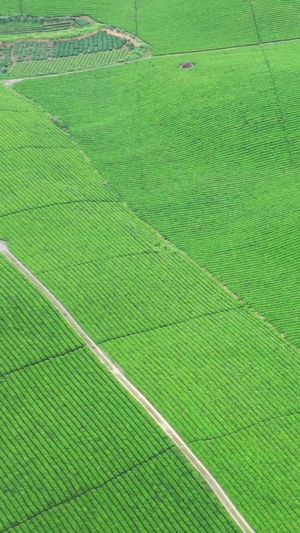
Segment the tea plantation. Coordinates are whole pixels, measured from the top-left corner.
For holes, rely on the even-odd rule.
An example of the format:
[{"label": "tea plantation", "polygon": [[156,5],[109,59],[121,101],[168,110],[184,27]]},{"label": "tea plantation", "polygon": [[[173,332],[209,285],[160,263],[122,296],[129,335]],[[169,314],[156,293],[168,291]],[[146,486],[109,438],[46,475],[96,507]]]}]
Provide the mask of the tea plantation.
[{"label": "tea plantation", "polygon": [[135,0],[113,0],[111,3],[106,0],[17,0],[1,0],[0,11],[0,15],[21,14],[27,14],[39,16],[62,16],[79,15],[83,14],[88,15],[101,22],[105,22],[122,29],[136,33],[135,14]]},{"label": "tea plantation", "polygon": [[[265,45],[263,53],[259,47],[182,56],[152,59],[119,69],[80,74],[70,82],[66,77],[28,82],[18,85],[17,90],[39,101],[46,109],[64,118],[77,140],[96,165],[140,216],[211,272],[249,305],[254,308],[299,347],[300,343],[299,238],[299,148],[300,138],[297,126],[299,118],[298,100],[300,42]],[[187,71],[178,68],[179,62],[190,61],[196,62],[196,68]],[[115,133],[119,128],[126,139],[124,144]],[[126,100],[128,106],[119,105]],[[271,78],[268,66],[273,70]]]},{"label": "tea plantation", "polygon": [[215,531],[230,532],[237,531],[205,486],[191,471],[186,462],[142,410],[101,367],[79,338],[70,330],[37,290],[0,257],[1,287],[1,364],[0,387],[2,422],[1,447],[1,531],[56,531],[58,526],[61,531],[132,531],[135,526],[142,531]]},{"label": "tea plantation", "polygon": [[[0,15],[18,15],[14,20],[27,25],[25,14],[46,25],[85,15],[104,25],[90,36],[26,40],[7,34],[0,60],[7,61],[5,49],[11,47],[10,63],[0,85],[0,241],[6,241],[12,253],[55,295],[94,342],[104,350],[182,438],[219,483],[247,523],[239,528],[219,491],[211,488],[168,436],[164,424],[160,427],[105,367],[47,299],[0,251],[0,389],[3,429],[1,436],[0,531],[33,532],[221,532],[294,533],[300,529],[300,415],[299,392],[300,367],[299,214],[299,131],[300,13],[296,1],[268,3],[264,0],[162,1],[127,0],[123,2],[23,0],[15,9],[2,3]],[[31,76],[45,78],[18,81]],[[185,62],[194,68],[180,69]],[[94,71],[69,73],[78,69]]]},{"label": "tea plantation", "polygon": [[[238,530],[218,501],[159,428],[101,366],[79,338],[34,287],[0,254],[1,284],[1,382],[0,387],[3,428],[1,439],[1,531],[55,531],[58,523],[62,531],[132,531],[135,526],[141,531],[213,531],[232,532]],[[2,112],[5,119],[1,121],[0,150],[5,155],[1,187],[3,192],[0,218],[1,234],[14,249],[12,228],[22,235],[22,217],[35,213],[42,222],[45,211],[71,207],[71,211],[62,211],[63,221],[58,232],[71,230],[71,223],[79,239],[91,244],[90,250],[81,250],[85,258],[101,254],[115,252],[119,241],[124,250],[139,255],[152,248],[158,252],[164,241],[132,215],[105,184],[72,142],[40,111],[25,100],[1,87]],[[84,216],[89,225],[88,232],[94,227],[94,236],[76,228],[77,220],[71,218],[72,207],[96,208],[95,218]],[[12,114],[19,116],[18,132],[9,130]],[[42,236],[32,228],[30,248]],[[80,261],[80,247],[74,242],[74,261]],[[111,319],[107,323],[108,333],[119,324]],[[99,239],[98,231],[105,221],[103,237]],[[41,255],[47,254],[47,243]],[[140,322],[139,315],[132,320]],[[26,173],[28,181],[21,179]],[[73,261],[70,255],[65,261]]]}]

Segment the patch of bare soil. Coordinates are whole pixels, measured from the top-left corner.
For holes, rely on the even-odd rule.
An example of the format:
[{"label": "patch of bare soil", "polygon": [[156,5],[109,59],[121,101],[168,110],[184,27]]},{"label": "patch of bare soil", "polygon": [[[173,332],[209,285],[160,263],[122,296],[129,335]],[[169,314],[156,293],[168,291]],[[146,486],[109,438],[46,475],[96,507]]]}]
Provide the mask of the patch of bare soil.
[{"label": "patch of bare soil", "polygon": [[21,82],[19,81],[23,81],[23,78],[19,78],[21,79],[12,79],[0,81],[0,83],[7,87],[11,87],[16,83]]},{"label": "patch of bare soil", "polygon": [[127,33],[121,31],[116,28],[103,28],[103,31],[107,31],[106,32],[119,37],[128,39],[129,40],[134,43],[137,47],[141,44],[135,37]]},{"label": "patch of bare soil", "polygon": [[195,64],[190,62],[185,62],[187,63],[182,63],[180,66],[180,68],[185,69],[191,68],[195,67]]}]

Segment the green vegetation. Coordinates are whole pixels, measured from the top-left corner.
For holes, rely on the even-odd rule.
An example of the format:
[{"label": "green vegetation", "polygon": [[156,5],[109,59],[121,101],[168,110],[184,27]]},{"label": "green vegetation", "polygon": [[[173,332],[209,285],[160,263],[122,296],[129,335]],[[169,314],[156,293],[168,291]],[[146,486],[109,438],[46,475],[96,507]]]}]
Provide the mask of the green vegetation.
[{"label": "green vegetation", "polygon": [[[1,330],[0,359],[0,373],[2,386],[6,376],[23,368],[27,368],[34,364],[49,360],[54,357],[58,357],[66,353],[70,353],[82,347],[83,343],[66,324],[60,316],[45,300],[41,295],[31,284],[24,281],[24,277],[16,273],[16,269],[0,255],[1,292],[0,294],[1,302],[0,314]],[[16,329],[14,324],[19,324]]]},{"label": "green vegetation", "polygon": [[[131,59],[137,59],[149,53],[149,47],[143,42],[116,29],[99,24],[95,24],[93,20],[88,17],[56,17],[48,18],[29,16],[9,16],[0,18],[0,38],[4,37],[7,42],[0,42],[0,76],[7,75],[7,77],[34,76],[101,67]],[[41,33],[49,31],[49,39],[40,39],[38,33],[38,29]],[[74,30],[87,35],[69,38]],[[78,58],[72,60],[58,61],[63,58]],[[98,54],[102,52],[119,52],[108,54]],[[89,26],[90,33],[87,34],[86,26]],[[30,63],[19,67],[19,63]],[[91,58],[84,57],[93,54]]]},{"label": "green vegetation", "polygon": [[[35,108],[24,98],[16,100],[15,94],[0,85],[1,111],[0,134],[0,184],[2,200],[0,204],[0,218],[18,212],[53,204],[91,201],[112,201],[117,197],[101,179],[88,162],[79,152],[76,146],[68,140],[65,134],[53,125],[44,113]],[[18,125],[14,120],[18,114]]]},{"label": "green vegetation", "polygon": [[80,70],[103,67],[132,59],[132,53],[125,49],[111,51],[94,53],[90,54],[81,54],[78,56],[59,58],[52,60],[30,61],[15,63],[9,71],[9,78],[13,78],[37,76]]},{"label": "green vegetation", "polygon": [[[40,31],[47,31],[43,29],[43,24],[34,23],[28,22],[23,22],[19,24],[16,22],[14,22],[15,17],[12,17],[13,21],[9,23],[9,17],[4,17],[2,20],[0,16],[0,39],[4,35],[10,35],[24,33],[36,33]],[[69,24],[66,26],[69,27]]]},{"label": "green vegetation", "polygon": [[[263,51],[258,48],[184,56],[180,58],[159,58],[134,64],[125,69],[107,69],[103,72],[83,73],[73,77],[25,82],[17,86],[17,90],[38,101],[48,110],[66,120],[72,133],[97,167],[143,219],[190,255],[271,322],[294,343],[300,346],[298,273],[299,255],[298,237],[299,227],[298,205],[300,200],[298,187],[299,143],[297,102],[300,42],[282,44],[282,54],[278,53],[278,45],[265,46]],[[195,61],[198,67],[187,71],[177,68],[182,61]],[[121,129],[127,141],[122,144],[114,133]],[[263,53],[270,64],[276,86],[276,94],[270,74]],[[290,83],[286,89],[287,75]]]},{"label": "green vegetation", "polygon": [[154,0],[138,0],[138,32],[141,38],[150,44],[154,55],[156,54],[195,51],[203,49],[239,45],[257,42],[257,35],[253,20],[250,3],[238,0],[192,0],[184,2],[175,2],[171,0],[162,0],[158,2]]},{"label": "green vegetation", "polygon": [[0,393],[2,417],[1,452],[1,531],[13,528],[20,532],[54,531],[58,521],[62,530],[86,530],[86,524],[98,531],[114,531],[121,526],[123,531],[132,531],[133,523],[141,531],[195,531],[232,533],[237,530],[229,520],[199,476],[195,476],[180,455],[143,410],[102,367],[94,355],[82,346],[82,340],[72,332],[61,317],[40,294],[4,257],[0,255],[1,294]]},{"label": "green vegetation", "polygon": [[4,74],[6,73],[8,68],[12,63],[11,55],[11,51],[10,47],[0,46],[0,75]]},{"label": "green vegetation", "polygon": [[67,28],[65,24],[61,28],[50,25],[47,27],[43,26],[42,29],[33,25],[30,32],[30,27],[26,26],[21,34],[17,28],[15,28],[11,31],[1,33],[0,38],[1,42],[13,43],[20,40],[41,39],[53,40],[66,38],[79,37],[88,33],[94,33],[104,26],[99,23],[94,23],[88,27],[85,25],[74,25]]},{"label": "green vegetation", "polygon": [[252,0],[255,11],[257,24],[260,36],[263,41],[299,38],[300,36],[300,28],[299,5],[298,0],[290,0],[287,2],[282,2],[282,0],[272,0],[272,10],[268,1],[269,0]]},{"label": "green vegetation", "polygon": [[[149,55],[149,44],[156,57],[111,69],[18,83],[19,95],[0,84],[0,236],[24,264],[55,294],[89,335],[123,368],[126,375],[153,403],[201,459],[257,533],[293,533],[300,530],[299,443],[300,423],[298,386],[300,374],[299,214],[299,127],[300,41],[261,45],[265,41],[300,38],[300,22],[296,0],[276,1],[271,11],[267,0],[169,1],[71,0],[23,0],[18,8],[31,16],[14,16],[11,5],[0,25],[5,41],[0,48],[0,73],[6,77],[32,77],[111,65]],[[0,254],[0,397],[4,429],[0,444],[2,531],[32,532],[83,531],[230,533],[237,530],[205,484],[155,423],[115,380],[38,291]],[[108,23],[140,36],[112,31]],[[195,69],[179,69],[182,62],[193,62]],[[50,39],[42,41],[42,27]]]},{"label": "green vegetation", "polygon": [[[294,530],[299,527],[298,506],[280,508],[277,504],[293,491],[293,499],[300,501],[295,485],[291,486],[285,472],[287,465],[292,465],[293,475],[299,476],[298,448],[282,422],[291,416],[294,434],[298,435],[300,428],[293,414],[298,411],[297,386],[299,375],[299,353],[237,299],[227,292],[196,264],[144,224],[114,195],[108,202],[107,187],[98,184],[106,199],[65,202],[61,194],[60,205],[45,204],[38,209],[34,208],[36,196],[43,186],[37,180],[29,190],[18,187],[29,208],[25,211],[14,214],[3,209],[0,221],[0,238],[9,240],[10,248],[61,300],[90,335],[125,368],[128,375],[149,397],[188,442],[192,442],[210,470],[218,473],[218,479],[256,530],[271,531],[276,523],[280,532],[286,523]],[[31,149],[38,152],[35,138],[44,138],[54,155],[63,142],[74,148],[66,134],[52,124],[32,103],[2,88],[6,109],[27,106],[28,129],[35,117],[47,134],[43,136],[34,126],[31,137],[20,130],[18,136],[8,138],[16,156],[24,151],[19,149],[31,143]],[[251,463],[244,469],[245,454],[240,454],[239,446],[224,448],[221,455],[213,455],[211,443],[232,434],[248,435]],[[285,454],[273,480],[270,476],[270,459],[280,453],[276,430],[280,431],[281,441]],[[265,425],[272,421],[274,426],[265,434]],[[82,180],[82,189],[85,190],[85,174],[77,177]],[[243,481],[243,491],[237,491],[241,476]],[[32,155],[31,171],[37,162]],[[73,79],[82,80],[80,75],[74,75]],[[71,82],[70,88],[77,89]],[[255,485],[255,493],[250,489]]]},{"label": "green vegetation", "polygon": [[12,53],[16,62],[35,60],[44,60],[52,58],[75,56],[82,54],[88,54],[96,52],[118,50],[122,48],[127,43],[127,39],[112,35],[103,30],[93,35],[79,39],[62,40],[46,42],[36,40],[32,41],[19,41],[13,46]]},{"label": "green vegetation", "polygon": [[[274,0],[270,10],[270,2],[266,0],[251,0],[251,2],[236,0],[211,0],[176,2],[169,0],[162,0],[158,3],[153,0],[140,0],[135,4],[135,0],[115,0],[111,2],[103,0],[41,0],[23,0],[23,12],[38,16],[49,17],[65,16],[86,14],[97,20],[126,30],[139,35],[141,39],[150,44],[154,54],[186,52],[204,49],[248,44],[258,42],[257,29],[261,40],[266,41],[286,39],[300,37],[300,21],[298,0]],[[20,5],[16,0],[14,6],[12,0],[2,0],[0,8],[0,14],[19,13]]]},{"label": "green vegetation", "polygon": [[298,460],[300,450],[299,443],[300,417],[297,413],[298,407],[299,353],[281,341],[261,323],[244,310],[216,314],[166,328],[104,343],[104,347],[127,371],[137,384],[173,423],[199,456],[214,474],[239,507],[248,517],[256,531],[297,531],[299,527],[298,504],[299,493],[295,494],[295,481],[300,474]]},{"label": "green vegetation", "polygon": [[299,5],[298,0],[289,0],[285,2],[278,0],[273,1],[271,10],[269,0],[252,0],[244,2],[239,0],[203,0],[199,2],[192,0],[184,2],[175,2],[171,0],[162,0],[158,3],[154,0],[138,0],[138,32],[140,37],[151,45],[154,54],[194,51],[198,50],[249,44],[258,42],[260,40],[267,41],[300,37],[300,28]]},{"label": "green vegetation", "polygon": [[135,7],[135,0],[114,0],[109,2],[106,0],[50,0],[38,0],[23,0],[23,12],[38,16],[65,16],[86,14],[94,18],[95,20],[110,24],[114,26],[136,34]]},{"label": "green vegetation", "polygon": [[93,21],[87,17],[59,18],[48,18],[20,15],[0,16],[0,37],[3,35],[13,34],[34,33],[52,31],[58,31],[68,29],[71,27],[92,25]]},{"label": "green vegetation", "polygon": [[3,15],[19,15],[20,13],[20,0],[1,0],[0,9],[0,16]]}]

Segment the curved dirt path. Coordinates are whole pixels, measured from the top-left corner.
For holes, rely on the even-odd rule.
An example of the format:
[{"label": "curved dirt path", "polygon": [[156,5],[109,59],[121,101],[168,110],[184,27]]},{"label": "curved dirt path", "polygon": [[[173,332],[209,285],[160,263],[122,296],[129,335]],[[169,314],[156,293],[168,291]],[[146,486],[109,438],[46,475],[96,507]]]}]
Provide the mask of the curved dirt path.
[{"label": "curved dirt path", "polygon": [[256,533],[235,506],[221,486],[175,430],[160,413],[142,393],[125,375],[123,369],[116,364],[93,340],[83,329],[80,325],[57,298],[9,249],[6,241],[0,241],[0,252],[24,275],[41,291],[60,313],[72,328],[105,366],[116,378],[125,389],[138,401],[164,432],[182,452],[189,462],[198,472],[207,483],[232,518],[244,533]]}]

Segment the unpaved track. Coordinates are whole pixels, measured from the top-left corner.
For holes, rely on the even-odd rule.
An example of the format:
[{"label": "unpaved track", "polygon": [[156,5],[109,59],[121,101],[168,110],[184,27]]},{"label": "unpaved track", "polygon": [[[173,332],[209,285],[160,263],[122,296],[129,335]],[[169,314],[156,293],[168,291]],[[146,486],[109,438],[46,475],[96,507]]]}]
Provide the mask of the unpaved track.
[{"label": "unpaved track", "polygon": [[58,299],[54,295],[9,249],[6,241],[0,241],[0,252],[45,295],[70,325],[105,366],[137,401],[141,404],[154,420],[169,437],[208,484],[219,500],[236,523],[244,533],[255,533],[254,531],[230,499],[217,481],[192,451],[175,430],[159,412],[140,391],[128,380],[123,371],[89,336]]}]

